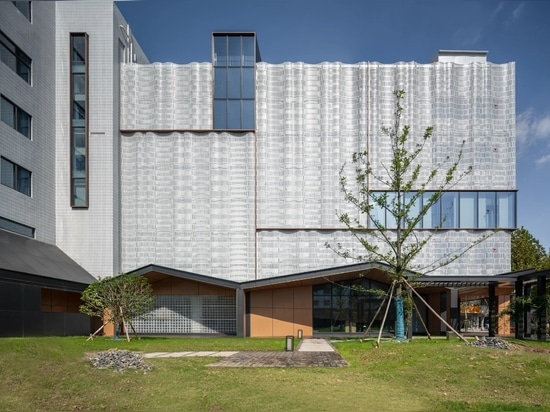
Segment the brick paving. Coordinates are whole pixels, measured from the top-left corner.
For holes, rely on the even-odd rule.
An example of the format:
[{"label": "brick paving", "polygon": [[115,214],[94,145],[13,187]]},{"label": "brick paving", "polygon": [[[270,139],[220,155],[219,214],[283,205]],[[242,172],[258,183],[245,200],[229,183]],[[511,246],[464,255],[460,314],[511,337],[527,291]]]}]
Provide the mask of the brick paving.
[{"label": "brick paving", "polygon": [[213,351],[175,352],[163,352],[149,353],[142,355],[147,358],[190,357],[197,357],[195,356],[223,358],[215,362],[206,366],[213,367],[345,367],[349,365],[336,351],[334,347],[325,339],[303,339],[296,351],[280,351],[276,352],[260,351],[247,351],[235,352],[229,351],[217,352]]},{"label": "brick paving", "polygon": [[349,364],[336,352],[301,352],[297,351],[293,352],[248,352],[244,351],[222,359],[207,366],[214,367],[345,367]]}]

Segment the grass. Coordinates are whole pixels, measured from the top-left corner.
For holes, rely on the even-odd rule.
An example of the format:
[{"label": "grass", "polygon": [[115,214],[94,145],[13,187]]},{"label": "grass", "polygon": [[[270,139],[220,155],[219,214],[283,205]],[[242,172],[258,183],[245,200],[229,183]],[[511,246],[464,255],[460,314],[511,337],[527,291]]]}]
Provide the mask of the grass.
[{"label": "grass", "polygon": [[148,373],[129,371],[123,373],[94,369],[86,359],[84,354],[114,347],[145,352],[199,350],[284,350],[284,339],[192,338],[146,338],[129,342],[97,338],[91,341],[79,338],[0,338],[0,411],[39,410],[72,411],[76,410],[157,411],[330,411],[334,410],[469,411],[550,411],[550,344],[531,346],[528,342],[519,350],[509,351],[469,347],[457,341],[415,339],[410,343],[385,342],[376,350],[372,342],[344,341],[334,343],[342,355],[351,365],[345,368],[208,368],[213,358],[184,358],[148,359],[156,368]]}]

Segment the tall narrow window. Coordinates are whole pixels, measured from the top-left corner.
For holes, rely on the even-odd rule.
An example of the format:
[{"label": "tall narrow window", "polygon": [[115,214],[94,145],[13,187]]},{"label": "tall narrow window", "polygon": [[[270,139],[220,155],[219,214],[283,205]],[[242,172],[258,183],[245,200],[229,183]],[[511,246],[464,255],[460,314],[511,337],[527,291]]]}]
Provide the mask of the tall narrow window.
[{"label": "tall narrow window", "polygon": [[255,62],[260,60],[256,45],[256,39],[254,34],[239,34],[233,33],[229,34],[215,33],[213,39],[214,92],[214,129],[254,129],[255,71]]},{"label": "tall narrow window", "polygon": [[71,207],[88,207],[88,123],[87,119],[88,97],[88,72],[87,68],[88,42],[87,34],[82,33],[71,34],[71,80],[70,86],[71,96],[71,156]]},{"label": "tall narrow window", "polygon": [[6,36],[0,31],[0,60],[25,81],[30,84],[31,82],[31,66],[32,62],[31,58]]}]

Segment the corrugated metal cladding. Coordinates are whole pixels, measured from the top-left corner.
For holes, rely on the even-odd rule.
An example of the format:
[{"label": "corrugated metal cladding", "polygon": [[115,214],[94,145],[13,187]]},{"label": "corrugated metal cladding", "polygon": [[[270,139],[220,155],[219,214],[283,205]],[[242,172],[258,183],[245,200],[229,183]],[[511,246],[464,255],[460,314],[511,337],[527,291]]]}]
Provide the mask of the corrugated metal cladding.
[{"label": "corrugated metal cladding", "polygon": [[[465,141],[462,165],[473,165],[473,173],[457,185],[453,190],[515,190],[515,64],[434,62],[429,64],[405,63],[312,64],[296,63],[272,64],[256,63],[256,132],[203,132],[212,128],[212,67],[209,63],[136,65],[124,65],[122,72],[122,251],[123,271],[151,263],[237,281],[264,278],[349,264],[324,247],[326,241],[353,247],[353,242],[337,222],[336,211],[356,213],[344,200],[339,187],[338,171],[343,164],[350,161],[353,151],[370,150],[375,175],[381,175],[392,154],[380,128],[393,125],[394,89],[405,89],[403,123],[411,126],[412,133],[422,134],[427,126],[434,126],[434,137],[420,156],[426,173],[449,156],[456,156],[461,142]],[[508,271],[510,266],[510,238],[507,232],[501,231],[437,274],[468,274],[489,275]],[[484,232],[471,230],[451,230],[438,233],[432,245],[424,250],[417,263],[431,263],[453,248],[463,247]]]}]

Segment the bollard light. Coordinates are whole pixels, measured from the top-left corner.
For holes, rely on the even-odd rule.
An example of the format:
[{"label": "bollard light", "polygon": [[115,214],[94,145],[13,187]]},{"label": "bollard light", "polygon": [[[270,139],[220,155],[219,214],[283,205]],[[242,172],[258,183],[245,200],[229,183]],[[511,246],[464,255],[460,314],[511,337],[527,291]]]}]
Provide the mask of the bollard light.
[{"label": "bollard light", "polygon": [[288,351],[293,351],[294,347],[294,336],[290,335],[288,336],[286,336],[286,345],[285,350]]},{"label": "bollard light", "polygon": [[298,339],[302,339],[303,337],[303,330],[299,329],[298,332]]}]

